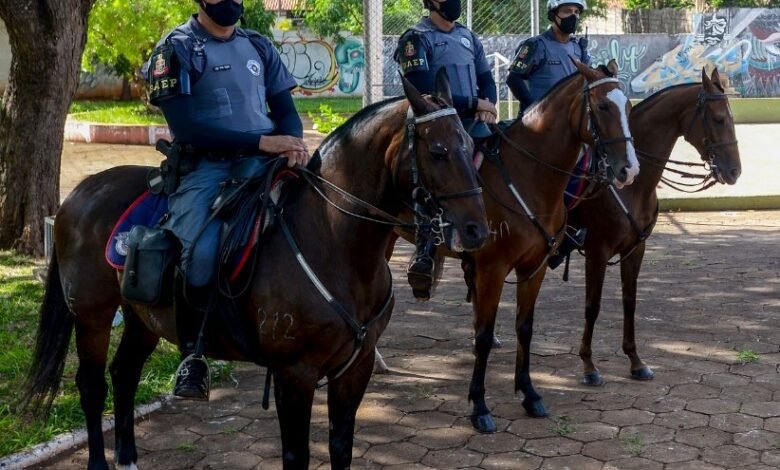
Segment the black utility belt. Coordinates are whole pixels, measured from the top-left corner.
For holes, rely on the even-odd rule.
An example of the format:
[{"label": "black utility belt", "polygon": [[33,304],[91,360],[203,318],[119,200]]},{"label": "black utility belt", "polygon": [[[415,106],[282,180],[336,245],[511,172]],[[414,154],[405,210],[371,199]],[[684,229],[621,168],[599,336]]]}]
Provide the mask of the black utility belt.
[{"label": "black utility belt", "polygon": [[241,151],[222,151],[201,149],[193,148],[188,146],[183,149],[184,156],[196,159],[202,159],[214,162],[233,161],[247,155]]}]

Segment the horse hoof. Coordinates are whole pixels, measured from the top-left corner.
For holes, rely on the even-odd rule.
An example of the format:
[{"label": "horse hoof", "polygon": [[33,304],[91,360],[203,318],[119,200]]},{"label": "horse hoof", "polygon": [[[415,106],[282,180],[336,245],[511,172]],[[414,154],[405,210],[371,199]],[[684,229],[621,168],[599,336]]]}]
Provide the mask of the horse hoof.
[{"label": "horse hoof", "polygon": [[541,398],[539,400],[533,401],[524,400],[522,404],[526,411],[529,416],[532,417],[539,418],[548,416],[548,413],[544,404]]},{"label": "horse hoof", "polygon": [[594,372],[584,373],[580,382],[583,385],[594,387],[601,386],[605,383],[602,378],[599,371],[592,371]]},{"label": "horse hoof", "polygon": [[654,373],[651,368],[645,366],[641,368],[636,370],[631,370],[631,378],[635,380],[639,380],[643,381],[652,380],[654,377]]},{"label": "horse hoof", "polygon": [[497,432],[497,427],[490,413],[478,416],[471,416],[471,420],[473,427],[481,433],[493,433]]}]

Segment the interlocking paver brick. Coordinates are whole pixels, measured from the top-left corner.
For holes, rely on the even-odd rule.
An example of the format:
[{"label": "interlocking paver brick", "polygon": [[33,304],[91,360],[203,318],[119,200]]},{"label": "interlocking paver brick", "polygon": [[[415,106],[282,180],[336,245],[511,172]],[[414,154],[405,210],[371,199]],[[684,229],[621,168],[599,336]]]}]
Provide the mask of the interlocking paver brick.
[{"label": "interlocking paver brick", "polygon": [[601,470],[603,467],[603,463],[599,461],[580,455],[570,455],[572,456],[557,457],[553,457],[545,460],[541,467],[541,470],[568,470],[572,469],[583,470]]},{"label": "interlocking paver brick", "polygon": [[488,454],[482,462],[481,467],[487,470],[502,470],[506,469],[521,470],[534,470],[539,468],[543,460],[542,458],[525,452],[508,452],[506,453]]},{"label": "interlocking paver brick", "polygon": [[230,452],[208,453],[206,457],[197,464],[196,468],[213,470],[222,469],[234,469],[238,470],[245,469],[251,469],[258,465],[263,460],[258,456],[250,452]]},{"label": "interlocking paver brick", "polygon": [[780,434],[773,432],[761,430],[754,430],[743,433],[739,433],[734,436],[734,443],[741,446],[756,450],[764,450],[777,449],[780,444]]},{"label": "interlocking paver brick", "polygon": [[466,447],[475,451],[485,453],[485,454],[506,452],[523,450],[522,449],[526,441],[510,433],[495,433],[493,434],[477,434],[472,436],[467,442]]},{"label": "interlocking paver brick", "polygon": [[610,439],[610,440],[591,442],[584,445],[581,453],[589,457],[602,461],[608,461],[631,457],[632,453],[628,449],[623,440],[619,439]]},{"label": "interlocking paver brick", "polygon": [[718,465],[722,465],[728,468],[733,468],[759,462],[759,452],[739,446],[733,445],[726,445],[711,449],[705,449],[703,453],[703,460]]},{"label": "interlocking paver brick", "polygon": [[742,403],[741,412],[751,415],[763,418],[777,417],[780,416],[780,402],[770,401],[763,402]]},{"label": "interlocking paver brick", "polygon": [[644,424],[646,425],[629,426],[621,428],[619,435],[620,438],[624,440],[629,439],[637,439],[646,444],[668,441],[673,440],[675,435],[675,431],[666,427],[650,424]]},{"label": "interlocking paver brick", "polygon": [[386,444],[380,444],[373,446],[364,454],[363,458],[384,465],[393,465],[417,462],[428,452],[427,448],[407,442],[393,442]]},{"label": "interlocking paver brick", "polygon": [[531,439],[526,442],[522,450],[529,453],[543,457],[549,457],[571,455],[579,453],[582,447],[582,443],[574,440],[561,437],[551,437],[553,438]]},{"label": "interlocking paver brick", "polygon": [[709,422],[709,426],[725,431],[734,433],[739,432],[746,432],[755,429],[761,429],[763,426],[763,419],[753,416],[742,414],[732,413],[734,414],[723,414],[711,416]]},{"label": "interlocking paver brick", "polygon": [[422,459],[422,463],[437,468],[460,468],[472,466],[477,466],[481,463],[485,456],[484,454],[463,448],[456,449],[434,450],[428,452],[426,456]]},{"label": "interlocking paver brick", "polygon": [[647,459],[638,457],[632,457],[632,458],[616,460],[605,463],[602,470],[663,470],[664,464]]},{"label": "interlocking paver brick", "polygon": [[758,384],[749,384],[751,385],[739,386],[729,386],[722,389],[720,397],[723,399],[738,403],[768,401],[772,401],[772,391],[763,387]]},{"label": "interlocking paver brick", "polygon": [[590,442],[600,440],[605,440],[612,439],[617,436],[619,429],[618,427],[606,423],[594,422],[589,423],[575,424],[570,425],[571,431],[565,435],[568,438],[583,442]]},{"label": "interlocking paver brick", "polygon": [[707,425],[709,419],[708,415],[686,411],[682,411],[678,412],[664,413],[657,414],[653,422],[653,424],[670,428],[671,429],[688,429]]},{"label": "interlocking paver brick", "polygon": [[732,443],[733,435],[727,432],[708,427],[702,427],[677,431],[675,437],[675,441],[699,448],[711,448]]},{"label": "interlocking paver brick", "polygon": [[655,416],[654,414],[646,411],[631,409],[624,410],[606,411],[602,413],[602,421],[618,426],[627,426],[651,423]]},{"label": "interlocking paver brick", "polygon": [[705,414],[722,414],[735,412],[739,410],[739,403],[732,400],[707,398],[709,399],[700,399],[690,400],[685,408],[689,411]]},{"label": "interlocking paver brick", "polygon": [[463,447],[465,444],[476,432],[473,428],[459,427],[451,427],[447,428],[426,429],[417,432],[409,441],[430,449],[443,449],[457,447]]},{"label": "interlocking paver brick", "polygon": [[658,462],[667,463],[681,462],[696,459],[700,453],[698,449],[678,442],[660,442],[662,443],[649,444],[641,450],[641,456]]}]

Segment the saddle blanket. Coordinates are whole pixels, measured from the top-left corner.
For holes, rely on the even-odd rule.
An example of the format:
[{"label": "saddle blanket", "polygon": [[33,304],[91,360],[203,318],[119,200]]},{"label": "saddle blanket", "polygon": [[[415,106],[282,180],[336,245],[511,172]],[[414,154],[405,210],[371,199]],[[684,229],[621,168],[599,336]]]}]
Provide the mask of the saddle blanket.
[{"label": "saddle blanket", "polygon": [[[147,190],[138,197],[124,212],[117,222],[106,244],[105,257],[109,265],[118,270],[123,270],[126,261],[127,251],[127,238],[133,225],[156,226],[168,211],[168,197],[163,194],[153,194]],[[254,223],[247,225],[246,236],[239,234],[241,238],[249,241],[231,257],[230,267],[231,269],[230,282],[236,281],[249,259],[253,249],[257,244],[263,230],[268,226],[270,219],[264,220],[264,211],[260,209],[254,217]],[[274,203],[278,202],[285,182],[299,178],[297,174],[288,170],[282,170],[275,175],[271,188],[270,198]]]},{"label": "saddle blanket", "polygon": [[574,169],[572,172],[573,174],[564,192],[564,200],[566,208],[571,209],[578,203],[581,197],[588,187],[588,181],[582,177],[593,171],[591,167],[594,163],[592,156],[591,147],[583,146]]}]

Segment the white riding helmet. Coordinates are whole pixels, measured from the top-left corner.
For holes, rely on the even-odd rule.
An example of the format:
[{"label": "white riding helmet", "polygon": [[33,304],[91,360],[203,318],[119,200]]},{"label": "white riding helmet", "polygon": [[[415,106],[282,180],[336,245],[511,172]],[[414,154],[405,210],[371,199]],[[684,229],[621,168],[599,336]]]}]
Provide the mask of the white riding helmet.
[{"label": "white riding helmet", "polygon": [[565,4],[572,4],[577,5],[581,8],[581,12],[587,10],[587,5],[585,0],[547,0],[547,10],[548,12],[552,11]]}]

